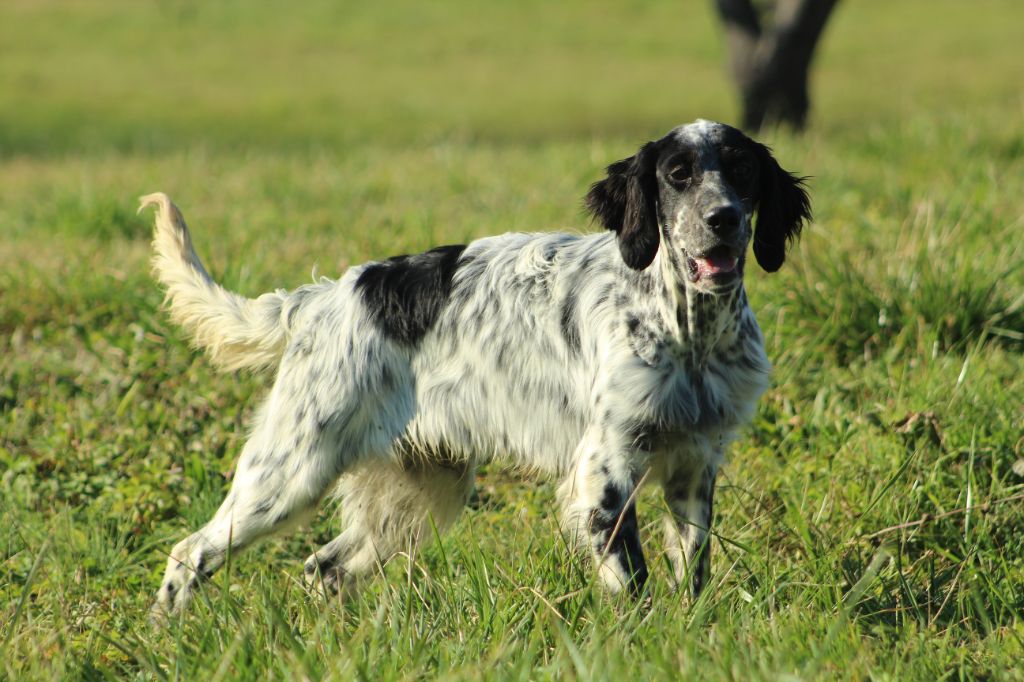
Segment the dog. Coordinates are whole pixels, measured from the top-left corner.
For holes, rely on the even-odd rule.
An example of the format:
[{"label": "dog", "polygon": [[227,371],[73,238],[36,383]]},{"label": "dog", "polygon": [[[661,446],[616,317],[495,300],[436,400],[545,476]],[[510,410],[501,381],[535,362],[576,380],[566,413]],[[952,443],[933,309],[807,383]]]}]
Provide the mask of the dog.
[{"label": "dog", "polygon": [[223,370],[277,368],[273,387],[257,413],[226,498],[210,522],[172,548],[153,614],[178,613],[229,554],[302,519],[333,487],[340,498],[345,530],[305,560],[304,574],[311,587],[330,593],[351,588],[389,558],[451,525],[473,491],[476,466],[493,458],[560,478],[558,494],[566,536],[590,552],[601,584],[611,591],[641,596],[648,574],[638,530],[635,500],[640,483],[659,484],[670,512],[665,527],[674,580],[696,598],[708,582],[714,486],[723,457],[768,384],[770,369],[762,335],[743,287],[748,245],[761,268],[774,273],[811,214],[804,180],[782,169],[767,148],[725,124],[698,120],[643,145],[633,156],[611,164],[585,197],[585,207],[606,231],[594,234],[507,234],[351,267],[343,276],[249,299],[215,284],[196,255],[183,216],[164,193],[141,197],[142,207],[156,206],[154,273],[166,289],[170,315]]}]

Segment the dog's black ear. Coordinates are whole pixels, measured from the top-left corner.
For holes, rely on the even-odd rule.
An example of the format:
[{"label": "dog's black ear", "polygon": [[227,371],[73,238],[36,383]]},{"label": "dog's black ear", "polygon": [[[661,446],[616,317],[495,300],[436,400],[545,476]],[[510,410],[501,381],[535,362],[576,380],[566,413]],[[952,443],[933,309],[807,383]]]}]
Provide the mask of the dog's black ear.
[{"label": "dog's black ear", "polygon": [[657,215],[657,185],[655,173],[655,165],[657,158],[657,144],[649,141],[633,156],[607,166],[607,178],[593,184],[585,200],[585,207],[605,228],[616,232],[620,252],[625,263],[634,270],[643,270],[651,264],[657,252],[660,240]]},{"label": "dog's black ear", "polygon": [[759,164],[759,184],[758,213],[754,238],[753,250],[758,263],[767,272],[776,272],[784,263],[787,243],[798,237],[805,222],[811,219],[810,199],[804,188],[804,179],[793,175],[780,167],[767,146],[755,143]]}]

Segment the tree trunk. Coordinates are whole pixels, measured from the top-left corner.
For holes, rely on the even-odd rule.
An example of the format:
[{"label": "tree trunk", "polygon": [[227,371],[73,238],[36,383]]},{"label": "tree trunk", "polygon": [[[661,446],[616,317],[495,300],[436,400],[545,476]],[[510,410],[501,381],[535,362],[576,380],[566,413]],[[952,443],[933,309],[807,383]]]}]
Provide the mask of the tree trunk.
[{"label": "tree trunk", "polygon": [[757,131],[767,124],[782,123],[799,130],[804,128],[810,106],[808,90],[808,76],[815,49],[830,15],[838,0],[776,0],[772,6],[771,26],[764,27],[765,18],[760,16],[752,0],[716,0],[717,10],[725,28],[732,74],[740,92],[742,107],[742,125],[746,130]]}]

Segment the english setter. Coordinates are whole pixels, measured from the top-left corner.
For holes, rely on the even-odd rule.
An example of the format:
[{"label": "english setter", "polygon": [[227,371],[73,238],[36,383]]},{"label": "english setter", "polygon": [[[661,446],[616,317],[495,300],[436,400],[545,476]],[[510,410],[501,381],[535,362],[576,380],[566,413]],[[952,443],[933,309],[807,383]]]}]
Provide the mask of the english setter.
[{"label": "english setter", "polygon": [[761,268],[775,272],[784,262],[786,245],[811,216],[802,180],[781,169],[767,148],[727,125],[699,120],[643,145],[635,155],[612,164],[586,196],[586,207],[607,231],[597,234],[506,234],[352,267],[340,278],[246,299],[215,284],[196,255],[182,215],[164,193],[142,197],[142,206],[156,205],[154,271],[167,290],[171,316],[225,369],[276,367],[276,381],[256,417],[226,498],[212,520],[172,549],[154,612],[176,612],[185,606],[197,585],[219,568],[227,554],[301,518],[334,486],[341,500],[345,530],[305,560],[305,577],[317,589],[346,589],[399,551],[452,524],[473,489],[477,464],[496,459],[557,475],[566,533],[591,551],[601,582],[612,591],[641,592],[647,576],[634,503],[639,482],[658,482],[671,513],[665,524],[675,580],[699,594],[709,578],[709,536],[715,479],[726,448],[752,413],[768,382],[770,365],[742,283],[748,242]]}]

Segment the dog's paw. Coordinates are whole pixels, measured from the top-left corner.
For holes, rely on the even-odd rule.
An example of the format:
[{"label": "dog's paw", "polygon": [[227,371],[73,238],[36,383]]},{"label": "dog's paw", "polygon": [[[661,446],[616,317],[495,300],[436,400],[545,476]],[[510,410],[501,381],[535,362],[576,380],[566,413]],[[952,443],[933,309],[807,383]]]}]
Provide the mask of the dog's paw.
[{"label": "dog's paw", "polygon": [[167,624],[171,617],[181,614],[191,600],[192,586],[188,581],[178,579],[174,576],[165,576],[164,581],[157,593],[156,598],[150,609],[149,618],[150,623],[159,627]]},{"label": "dog's paw", "polygon": [[304,563],[303,575],[304,583],[309,591],[320,596],[329,596],[337,592],[337,585],[343,578],[338,575],[338,570],[328,561],[318,558],[316,554],[312,554]]},{"label": "dog's paw", "polygon": [[330,562],[314,554],[307,559],[304,565],[303,576],[305,584],[309,592],[323,598],[350,595],[357,587],[357,578],[338,563]]},{"label": "dog's paw", "polygon": [[161,584],[150,612],[150,620],[155,623],[165,622],[171,616],[181,614],[191,601],[194,591],[202,580],[209,578],[218,564],[216,556],[201,543],[197,535],[193,535],[177,544],[170,554]]}]

